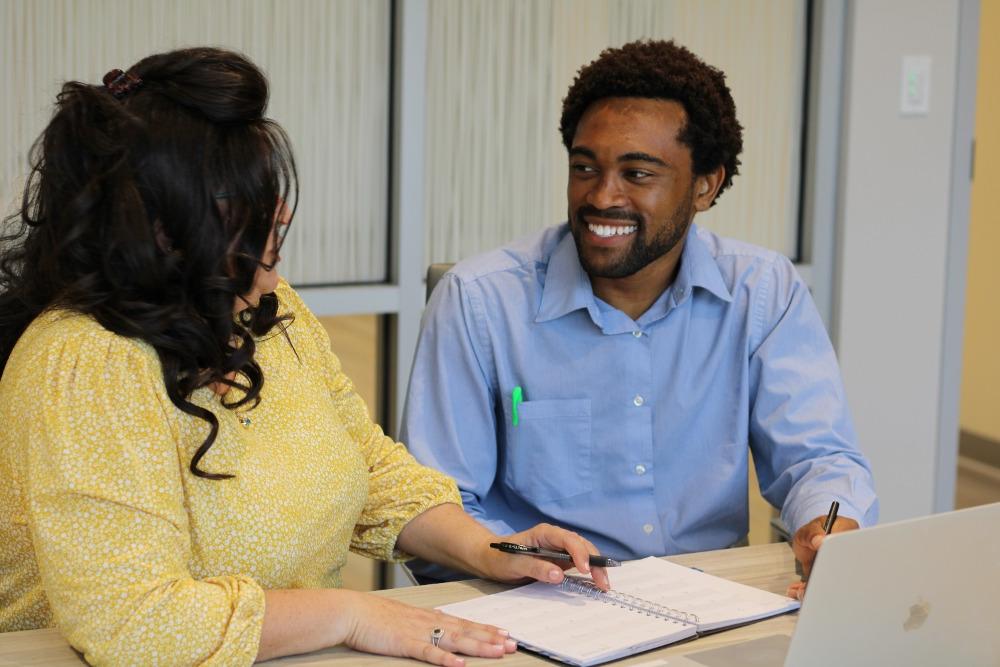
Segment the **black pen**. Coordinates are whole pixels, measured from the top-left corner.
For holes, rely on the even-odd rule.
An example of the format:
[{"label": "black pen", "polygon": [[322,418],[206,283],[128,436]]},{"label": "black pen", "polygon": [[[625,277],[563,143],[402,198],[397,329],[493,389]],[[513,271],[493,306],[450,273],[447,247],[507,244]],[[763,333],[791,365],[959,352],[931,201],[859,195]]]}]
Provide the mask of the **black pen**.
[{"label": "black pen", "polygon": [[828,535],[830,534],[838,514],[839,506],[839,501],[833,501],[823,526],[824,533]]},{"label": "black pen", "polygon": [[[572,556],[566,552],[560,551],[556,551],[538,547],[528,546],[507,542],[501,542],[499,543],[490,543],[490,547],[508,553],[534,556],[558,560],[568,561],[572,561]],[[603,556],[589,555],[589,564],[592,566],[607,567],[616,567],[622,564],[619,560]]]},{"label": "black pen", "polygon": [[[831,532],[838,514],[839,506],[839,501],[832,501],[829,511],[822,528],[825,535],[829,535]],[[799,569],[802,565],[796,560],[796,565],[797,573],[802,575],[801,580],[803,582],[808,582],[808,576],[805,576]]]}]

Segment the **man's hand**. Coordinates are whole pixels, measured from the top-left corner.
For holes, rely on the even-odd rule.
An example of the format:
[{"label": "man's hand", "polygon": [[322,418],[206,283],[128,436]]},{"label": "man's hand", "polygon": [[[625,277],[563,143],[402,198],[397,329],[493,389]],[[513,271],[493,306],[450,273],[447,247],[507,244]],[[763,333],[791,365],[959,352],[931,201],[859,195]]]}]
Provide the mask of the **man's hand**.
[{"label": "man's hand", "polygon": [[[796,532],[792,542],[793,551],[797,560],[801,563],[804,577],[808,577],[817,553],[826,535],[823,529],[823,525],[826,519],[826,515],[815,518],[803,526]],[[845,517],[838,517],[834,522],[831,533],[835,533],[858,529],[859,525],[856,520]],[[794,583],[788,587],[787,595],[800,600],[804,597],[806,585],[804,581]]]}]

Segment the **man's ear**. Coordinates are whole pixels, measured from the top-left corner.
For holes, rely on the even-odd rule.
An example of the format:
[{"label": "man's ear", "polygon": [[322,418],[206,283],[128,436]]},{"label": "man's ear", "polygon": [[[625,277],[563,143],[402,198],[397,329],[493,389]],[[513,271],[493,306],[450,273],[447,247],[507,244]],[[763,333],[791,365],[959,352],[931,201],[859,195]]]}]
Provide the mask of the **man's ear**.
[{"label": "man's ear", "polygon": [[706,174],[695,176],[694,193],[694,205],[696,210],[700,212],[708,210],[714,201],[720,187],[725,177],[725,167],[721,165],[714,170]]}]

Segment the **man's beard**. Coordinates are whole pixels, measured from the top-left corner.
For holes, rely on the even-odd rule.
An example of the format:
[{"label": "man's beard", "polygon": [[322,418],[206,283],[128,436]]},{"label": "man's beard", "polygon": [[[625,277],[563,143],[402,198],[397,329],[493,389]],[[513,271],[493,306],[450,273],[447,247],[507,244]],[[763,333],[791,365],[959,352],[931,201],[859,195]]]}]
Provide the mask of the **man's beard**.
[{"label": "man's beard", "polygon": [[[603,211],[587,205],[578,209],[571,228],[581,265],[590,277],[609,278],[613,279],[628,277],[638,272],[651,263],[670,252],[681,240],[686,233],[693,215],[693,183],[684,199],[675,209],[668,220],[653,238],[647,239],[646,235],[648,228],[643,219],[638,213],[621,209],[607,209]],[[602,255],[598,249],[593,258],[587,255],[581,241],[582,233],[587,224],[583,218],[588,215],[633,222],[637,227],[631,243],[620,256],[609,262],[593,261]]]}]

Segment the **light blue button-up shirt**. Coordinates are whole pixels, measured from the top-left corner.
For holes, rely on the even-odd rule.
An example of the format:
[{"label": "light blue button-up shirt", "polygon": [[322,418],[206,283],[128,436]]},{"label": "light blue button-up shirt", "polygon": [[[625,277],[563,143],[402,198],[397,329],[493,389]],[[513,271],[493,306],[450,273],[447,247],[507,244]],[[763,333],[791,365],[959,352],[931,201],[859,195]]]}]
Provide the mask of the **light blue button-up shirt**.
[{"label": "light blue button-up shirt", "polygon": [[[751,450],[763,496],[778,508],[791,531],[828,511],[832,499],[840,501],[840,514],[867,526],[877,521],[878,505],[868,462],[858,450],[835,355],[807,287],[785,256],[690,227],[675,281],[637,321],[595,297],[566,224],[457,264],[436,287],[425,314],[405,407],[402,438],[419,460],[456,478],[467,512],[498,534],[508,534],[545,521],[580,532],[604,552],[625,559],[724,548],[742,539],[748,531],[748,468]],[[522,393],[515,424],[512,396],[517,386]]]}]

